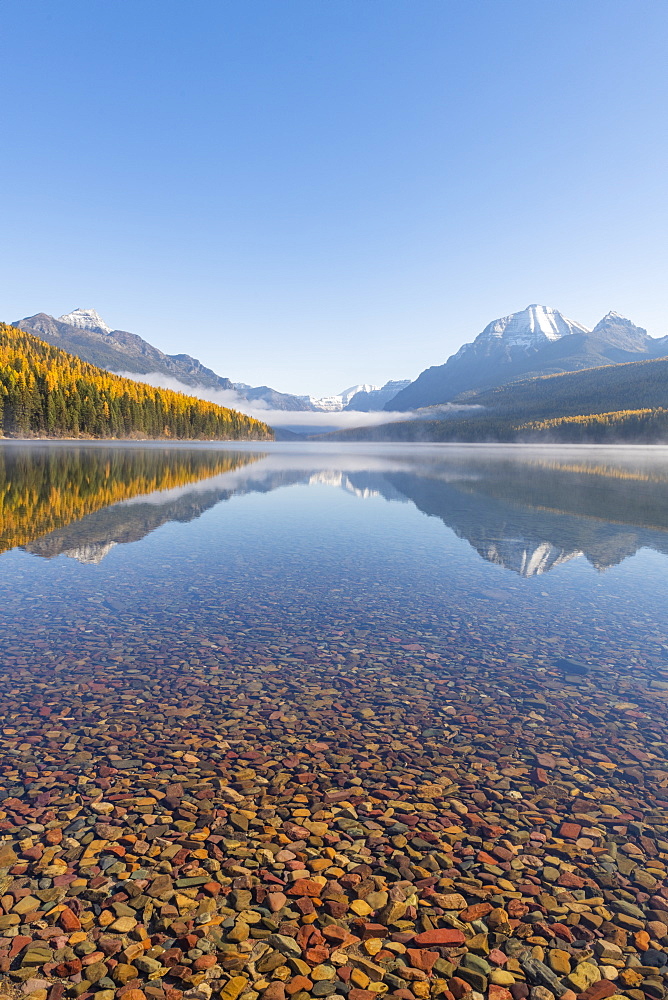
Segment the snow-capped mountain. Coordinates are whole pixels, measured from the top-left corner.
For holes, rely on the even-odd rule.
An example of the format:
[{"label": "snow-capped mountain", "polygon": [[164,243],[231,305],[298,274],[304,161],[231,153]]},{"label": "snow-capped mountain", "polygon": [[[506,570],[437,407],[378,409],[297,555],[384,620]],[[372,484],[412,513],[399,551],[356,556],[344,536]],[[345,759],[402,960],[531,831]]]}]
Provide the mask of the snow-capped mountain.
[{"label": "snow-capped mountain", "polygon": [[220,376],[187,354],[167,355],[137,335],[129,332],[110,328],[94,309],[78,308],[58,319],[42,312],[18,321],[14,325],[96,366],[141,380],[146,376],[145,380],[169,388],[175,388],[174,382],[181,383],[185,392],[201,389],[229,390],[233,385],[228,379]]},{"label": "snow-capped mountain", "polygon": [[[572,334],[590,332],[586,327],[565,317],[555,309],[536,304],[532,304],[522,311],[494,320],[483,330],[474,343],[480,345],[486,342],[496,343],[500,341],[512,348],[518,347],[526,349],[544,345],[546,341],[553,341]],[[458,353],[464,352],[473,345],[466,345],[462,347]]]},{"label": "snow-capped mountain", "polygon": [[409,385],[411,380],[401,380],[389,381],[379,389],[367,390],[361,390],[354,395],[345,408],[346,410],[366,412],[382,410],[398,393]]},{"label": "snow-capped mountain", "polygon": [[466,393],[505,384],[518,378],[572,371],[614,363],[642,360],[642,355],[656,358],[666,353],[666,339],[653,339],[646,331],[614,312],[609,313],[591,330],[550,307],[533,304],[518,312],[493,320],[471,343],[466,343],[443,364],[423,371],[419,377],[383,406],[388,410],[406,411],[456,400],[466,401]]},{"label": "snow-capped mountain", "polygon": [[376,391],[382,387],[368,384],[360,384],[348,388],[336,395],[325,397],[304,396],[299,398],[310,403],[314,409],[326,412],[334,412],[343,410],[353,398],[357,394],[361,392],[368,393]]},{"label": "snow-capped mountain", "polygon": [[89,309],[77,308],[70,313],[59,316],[58,321],[77,328],[89,330],[105,334],[111,334],[111,329],[94,309]]}]

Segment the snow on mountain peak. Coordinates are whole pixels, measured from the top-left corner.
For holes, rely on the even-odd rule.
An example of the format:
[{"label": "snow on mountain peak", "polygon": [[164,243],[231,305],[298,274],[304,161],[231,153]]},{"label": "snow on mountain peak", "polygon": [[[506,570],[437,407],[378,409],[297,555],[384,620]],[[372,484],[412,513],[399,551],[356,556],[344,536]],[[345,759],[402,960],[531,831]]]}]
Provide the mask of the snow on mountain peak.
[{"label": "snow on mountain peak", "polygon": [[358,392],[370,392],[378,390],[380,386],[368,384],[360,384],[348,388],[342,391],[339,395],[344,405],[346,405]]},{"label": "snow on mountain peak", "polygon": [[69,313],[58,317],[59,321],[78,328],[107,334],[111,333],[111,329],[102,319],[94,309],[88,309],[78,308]]},{"label": "snow on mountain peak", "polygon": [[337,412],[343,410],[352,399],[359,392],[371,392],[380,388],[379,386],[367,384],[361,384],[344,389],[341,393],[332,396],[319,398],[311,396],[300,397],[308,401],[319,410],[330,412]]},{"label": "snow on mountain peak", "polygon": [[532,304],[521,311],[492,321],[478,337],[483,340],[498,339],[512,346],[528,346],[546,341],[555,341],[565,336],[577,333],[590,333],[589,329],[578,323],[568,319],[555,309],[537,304]]},{"label": "snow on mountain peak", "polygon": [[631,320],[615,311],[609,311],[597,325],[594,329],[595,330],[607,323],[613,323],[638,329],[643,329],[638,327]]}]

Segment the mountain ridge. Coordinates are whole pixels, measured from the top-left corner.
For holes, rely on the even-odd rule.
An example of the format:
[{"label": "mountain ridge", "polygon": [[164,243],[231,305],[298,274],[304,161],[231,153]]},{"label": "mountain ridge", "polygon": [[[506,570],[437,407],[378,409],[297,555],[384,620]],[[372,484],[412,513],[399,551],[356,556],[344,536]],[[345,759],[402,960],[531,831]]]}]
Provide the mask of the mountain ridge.
[{"label": "mountain ridge", "polygon": [[405,389],[399,392],[384,408],[388,410],[405,411],[442,403],[465,400],[472,391],[502,385],[515,379],[578,370],[604,364],[638,360],[638,353],[656,358],[668,352],[668,338],[651,338],[643,328],[611,311],[591,330],[549,307],[532,305],[521,311],[493,321],[470,343],[466,343],[443,364],[426,369]]},{"label": "mountain ridge", "polygon": [[[233,389],[232,382],[202,365],[200,361],[186,354],[168,355],[154,347],[138,335],[123,330],[110,330],[94,310],[79,310],[58,319],[43,312],[17,321],[12,325],[72,354],[89,363],[117,374],[137,375],[159,373],[176,380],[191,388],[202,386],[209,389],[228,390]],[[100,322],[97,329],[81,326],[81,314],[97,318]],[[75,313],[79,314],[75,323],[65,322],[66,318],[72,317]]]},{"label": "mountain ridge", "polygon": [[[240,402],[259,403],[273,410],[301,412],[335,412],[345,409],[356,409],[353,399],[361,393],[384,393],[383,403],[395,393],[388,389],[393,383],[380,387],[369,384],[358,384],[330,397],[300,396],[282,392],[265,385],[255,387],[240,381],[235,383],[203,365],[199,360],[185,353],[167,354],[154,346],[137,334],[110,327],[94,308],[78,308],[57,318],[43,312],[15,321],[12,325],[72,354],[89,363],[118,375],[132,377],[149,376],[163,377],[163,388],[175,388],[172,381],[180,382],[184,389],[199,390],[232,391],[238,394]],[[235,406],[235,400],[230,400],[229,405]],[[382,409],[379,404],[372,409]]]}]

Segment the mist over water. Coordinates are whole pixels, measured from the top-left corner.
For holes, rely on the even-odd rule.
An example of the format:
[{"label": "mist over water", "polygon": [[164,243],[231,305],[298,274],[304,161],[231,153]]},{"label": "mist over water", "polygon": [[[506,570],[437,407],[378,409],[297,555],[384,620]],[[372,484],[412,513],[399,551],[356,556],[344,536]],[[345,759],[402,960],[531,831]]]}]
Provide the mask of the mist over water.
[{"label": "mist over water", "polygon": [[[413,419],[417,415],[409,411],[318,411],[312,410],[296,411],[272,409],[264,400],[247,400],[236,390],[216,390],[203,386],[189,386],[176,379],[170,378],[159,372],[140,374],[129,372],[114,372],[120,376],[189,395],[233,409],[268,423],[272,427],[289,429],[297,433],[314,434],[354,428],[371,427]],[[481,407],[464,405],[444,404],[438,408],[438,418],[450,415],[461,415],[480,411]],[[437,413],[432,413],[432,419],[436,419]]]}]

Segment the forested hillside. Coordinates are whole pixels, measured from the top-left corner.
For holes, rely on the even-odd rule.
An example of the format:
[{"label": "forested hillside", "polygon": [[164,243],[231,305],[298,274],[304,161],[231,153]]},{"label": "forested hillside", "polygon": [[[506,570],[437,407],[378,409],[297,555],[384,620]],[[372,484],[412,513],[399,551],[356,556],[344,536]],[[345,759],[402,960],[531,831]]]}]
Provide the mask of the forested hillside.
[{"label": "forested hillside", "polygon": [[467,394],[466,403],[481,405],[495,412],[535,418],[592,413],[617,410],[662,407],[668,406],[668,358],[662,358],[595,367],[578,371],[520,380],[483,391]]},{"label": "forested hillside", "polygon": [[555,418],[531,422],[518,428],[518,433],[524,438],[531,441],[534,437],[559,442],[633,443],[662,444],[668,443],[668,409],[664,408],[629,410]]},{"label": "forested hillside", "polygon": [[384,441],[438,443],[589,443],[668,444],[668,408],[655,407],[646,409],[610,411],[602,413],[575,415],[531,421],[499,416],[486,416],[478,418],[437,420],[414,420],[391,423],[369,428],[359,428],[318,436],[322,439],[353,441]]},{"label": "forested hillside", "polygon": [[135,437],[185,439],[236,439],[271,440],[274,432],[266,424],[238,412],[176,392],[157,388],[114,375],[96,367],[15,327],[0,323],[0,427],[4,436],[21,437],[79,437],[112,438]]}]

